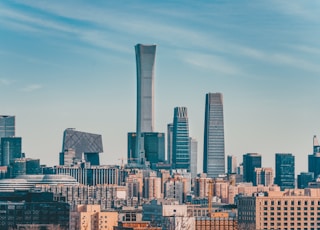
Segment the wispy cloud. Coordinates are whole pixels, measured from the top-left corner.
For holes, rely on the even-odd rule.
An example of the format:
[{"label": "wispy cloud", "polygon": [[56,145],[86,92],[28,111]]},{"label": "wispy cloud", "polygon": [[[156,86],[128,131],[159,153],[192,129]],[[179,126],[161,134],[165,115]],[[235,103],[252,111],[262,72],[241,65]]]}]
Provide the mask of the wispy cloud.
[{"label": "wispy cloud", "polygon": [[220,74],[225,75],[238,75],[242,74],[243,71],[237,66],[233,63],[226,60],[222,57],[207,54],[186,52],[181,52],[181,57],[183,61],[196,67],[198,67],[202,69],[208,69]]},{"label": "wispy cloud", "polygon": [[43,86],[39,84],[31,84],[27,85],[23,88],[22,89],[23,92],[32,92],[40,89],[44,87]]},{"label": "wispy cloud", "polygon": [[0,85],[5,85],[6,86],[11,85],[14,81],[13,80],[9,80],[4,78],[0,78]]}]

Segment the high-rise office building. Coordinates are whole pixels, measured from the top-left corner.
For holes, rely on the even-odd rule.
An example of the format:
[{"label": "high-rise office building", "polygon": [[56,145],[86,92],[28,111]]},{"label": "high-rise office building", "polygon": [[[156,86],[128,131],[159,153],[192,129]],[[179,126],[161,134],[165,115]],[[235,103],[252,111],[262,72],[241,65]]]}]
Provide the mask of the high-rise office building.
[{"label": "high-rise office building", "polygon": [[144,157],[143,147],[141,144],[141,133],[154,131],[154,85],[155,65],[155,61],[156,45],[149,45],[137,44],[135,47],[136,58],[137,80],[137,123],[136,132],[137,136],[136,147],[136,151],[138,158],[138,164],[143,164],[145,156]]},{"label": "high-rise office building", "polygon": [[228,155],[227,158],[227,172],[228,174],[237,173],[237,160],[236,156],[232,155]]},{"label": "high-rise office building", "polygon": [[1,115],[0,116],[0,161],[2,161],[1,146],[1,138],[6,137],[14,137],[15,135],[15,116]]},{"label": "high-rise office building", "polygon": [[225,173],[225,155],[224,132],[224,128],[223,105],[223,97],[221,93],[207,93],[206,96],[205,113],[204,136],[204,147],[203,168],[203,172],[207,173],[208,177],[217,177],[220,175]]},{"label": "high-rise office building", "polygon": [[[144,132],[146,133],[141,133],[141,137],[140,140],[142,145],[141,149],[143,149],[145,157],[145,161],[148,161],[151,165],[152,169],[154,165],[160,162],[164,162],[165,160],[165,135],[164,133],[154,132]],[[128,150],[127,154],[128,158],[128,164],[137,163],[137,158],[135,146],[136,146],[136,133],[128,133]]]},{"label": "high-rise office building", "polygon": [[286,189],[294,189],[295,187],[295,157],[290,153],[276,153],[275,156],[275,172],[276,170],[275,176],[276,174],[275,181],[275,185],[276,183],[280,187],[282,191]]},{"label": "high-rise office building", "polygon": [[314,177],[314,174],[311,172],[301,172],[297,177],[297,185],[298,189],[303,189],[308,187],[309,183],[313,181]]},{"label": "high-rise office building", "polygon": [[172,144],[173,128],[173,123],[169,123],[167,126],[167,162],[170,164],[172,164]]},{"label": "high-rise office building", "polygon": [[85,161],[91,163],[91,165],[99,165],[99,153],[103,152],[102,135],[89,133],[78,131],[72,128],[67,128],[64,132],[63,138],[62,153],[60,153],[60,157],[59,161],[61,165],[62,162],[66,162],[66,159],[61,159],[61,157],[67,157],[67,154],[63,154],[67,151],[75,150],[75,161],[80,161],[84,158]]},{"label": "high-rise office building", "polygon": [[243,156],[243,178],[244,182],[250,182],[254,183],[254,179],[255,169],[257,168],[261,168],[261,155],[257,153],[248,153],[244,155]]},{"label": "high-rise office building", "polygon": [[190,137],[190,168],[191,178],[196,178],[197,176],[197,162],[198,147],[198,143],[196,139]]},{"label": "high-rise office building", "polygon": [[1,165],[4,166],[9,166],[10,164],[15,158],[19,158],[23,157],[22,150],[22,138],[20,137],[5,137],[1,138]]},{"label": "high-rise office building", "polygon": [[0,115],[0,138],[5,137],[14,137],[15,135],[15,116]]},{"label": "high-rise office building", "polygon": [[175,107],[174,109],[173,128],[173,138],[172,145],[173,143],[172,150],[172,168],[175,169],[185,169],[190,170],[190,161],[189,138],[189,127],[187,109],[186,107]]},{"label": "high-rise office building", "polygon": [[308,155],[308,172],[309,172],[314,174],[314,178],[318,178],[320,174],[320,146],[317,139],[316,135],[314,135],[313,140],[313,154]]}]

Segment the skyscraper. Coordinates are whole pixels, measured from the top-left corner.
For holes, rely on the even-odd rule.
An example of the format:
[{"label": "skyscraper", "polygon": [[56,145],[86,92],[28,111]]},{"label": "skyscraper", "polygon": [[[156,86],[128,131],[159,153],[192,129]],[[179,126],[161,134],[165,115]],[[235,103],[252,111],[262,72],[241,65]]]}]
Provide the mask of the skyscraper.
[{"label": "skyscraper", "polygon": [[257,153],[248,153],[244,155],[243,156],[243,176],[244,182],[250,182],[254,183],[254,179],[255,169],[257,168],[261,168],[261,155]]},{"label": "skyscraper", "polygon": [[8,137],[14,137],[15,135],[15,116],[1,115],[0,116],[0,161],[2,161],[3,155],[2,157],[1,150],[1,138]]},{"label": "skyscraper", "polygon": [[173,128],[173,123],[169,123],[167,126],[167,162],[170,164],[172,164],[172,144]]},{"label": "skyscraper", "polygon": [[221,93],[207,93],[206,96],[205,113],[204,136],[204,146],[203,169],[204,173],[207,173],[208,177],[217,177],[221,174],[225,174],[225,155],[224,132],[223,104],[223,97]]},{"label": "skyscraper", "polygon": [[317,139],[316,135],[314,135],[313,140],[313,154],[308,155],[308,172],[313,173],[316,180],[320,174],[320,146]]},{"label": "skyscraper", "polygon": [[14,137],[15,135],[15,116],[1,115],[0,116],[0,140],[3,137]]},{"label": "skyscraper", "polygon": [[23,156],[22,153],[22,141],[21,137],[2,137],[1,140],[1,165],[3,166],[7,166],[11,164],[15,158],[20,158]]},{"label": "skyscraper", "polygon": [[[143,148],[145,157],[145,161],[147,161],[151,164],[151,168],[153,168],[157,163],[166,161],[165,160],[165,137],[164,133],[154,132],[143,132],[145,133],[141,133],[141,144],[142,144],[141,148]],[[135,150],[136,140],[136,134],[134,133],[128,133],[128,162],[129,164],[136,163],[136,154]]]},{"label": "skyscraper", "polygon": [[198,143],[196,139],[190,137],[190,155],[190,168],[191,178],[196,178],[197,174],[197,159],[198,147]]},{"label": "skyscraper", "polygon": [[255,168],[255,172],[254,176],[253,183],[254,186],[261,185],[268,186],[272,185],[274,181],[273,174],[273,169],[271,168]]},{"label": "skyscraper", "polygon": [[275,185],[276,183],[280,187],[282,191],[286,189],[294,189],[295,187],[295,157],[290,153],[276,153],[275,156],[275,167],[276,171],[275,176],[276,174],[275,181]]},{"label": "skyscraper", "polygon": [[173,136],[172,140],[173,144],[172,148],[173,152],[172,157],[172,168],[175,169],[185,169],[190,170],[190,155],[189,146],[190,148],[189,141],[189,129],[187,109],[186,107],[175,107],[174,109],[173,128]]},{"label": "skyscraper", "polygon": [[[70,152],[71,150],[75,150],[75,161],[81,161],[83,157],[86,162],[90,162],[92,166],[93,165],[99,165],[100,161],[99,160],[99,153],[103,152],[102,135],[89,133],[78,131],[72,128],[69,128],[64,131],[63,140],[62,153],[66,153],[66,150]],[[61,157],[66,157],[67,155],[60,153],[60,159],[60,163],[65,162],[65,159],[61,159]]]},{"label": "skyscraper", "polygon": [[237,160],[236,156],[232,155],[228,155],[227,158],[227,173],[229,174],[236,173],[237,171]]},{"label": "skyscraper", "polygon": [[137,125],[136,129],[137,137],[136,147],[137,159],[138,164],[143,164],[145,156],[144,157],[143,146],[141,146],[141,133],[154,131],[154,81],[155,65],[155,61],[156,45],[147,45],[137,44],[135,47],[136,58],[137,80]]}]

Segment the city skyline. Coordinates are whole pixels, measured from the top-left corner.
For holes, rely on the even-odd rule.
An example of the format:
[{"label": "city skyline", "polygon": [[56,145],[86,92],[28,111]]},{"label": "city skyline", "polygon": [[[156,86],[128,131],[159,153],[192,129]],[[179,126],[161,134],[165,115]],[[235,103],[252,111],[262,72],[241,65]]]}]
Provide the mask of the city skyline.
[{"label": "city skyline", "polygon": [[172,121],[172,108],[183,105],[188,108],[190,135],[198,140],[198,169],[202,170],[204,109],[204,95],[209,92],[221,92],[224,96],[224,110],[226,155],[235,155],[240,159],[243,154],[253,152],[261,153],[263,167],[274,167],[274,153],[291,152],[296,158],[296,173],[307,170],[307,160],[312,151],[311,137],[320,134],[318,119],[320,111],[316,103],[320,69],[316,62],[320,57],[319,33],[317,29],[319,24],[318,3],[308,1],[276,2],[263,1],[253,3],[248,1],[217,3],[173,2],[151,3],[139,0],[139,4],[69,2],[56,1],[50,4],[33,1],[0,2],[0,69],[1,115],[16,115],[16,135],[23,138],[23,150],[29,157],[40,158],[43,164],[58,165],[62,131],[69,127],[102,135],[105,151],[101,157],[101,164],[120,164],[119,158],[127,156],[127,133],[135,131],[136,117],[136,80],[134,44],[157,44],[155,91],[156,95],[155,122],[156,131],[166,133],[167,124]]}]

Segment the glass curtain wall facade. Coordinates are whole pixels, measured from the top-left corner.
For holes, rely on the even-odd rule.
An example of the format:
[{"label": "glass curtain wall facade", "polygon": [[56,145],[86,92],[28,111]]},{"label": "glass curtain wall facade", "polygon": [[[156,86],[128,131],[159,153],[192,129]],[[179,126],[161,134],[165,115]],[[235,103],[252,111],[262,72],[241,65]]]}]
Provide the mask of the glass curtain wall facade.
[{"label": "glass curtain wall facade", "polygon": [[178,107],[174,108],[173,131],[173,143],[172,168],[175,169],[186,169],[190,171],[190,153],[189,146],[190,148],[189,141],[189,128],[188,119],[187,108],[185,107]]},{"label": "glass curtain wall facade", "polygon": [[319,177],[320,173],[320,148],[318,140],[316,136],[314,136],[313,139],[313,154],[308,155],[308,172],[313,173],[314,177],[315,178]]},{"label": "glass curtain wall facade", "polygon": [[294,189],[295,187],[295,157],[290,153],[276,153],[275,158],[275,165],[276,172],[275,185],[276,183],[279,187],[280,185],[281,190],[282,191],[286,189]]},{"label": "glass curtain wall facade", "polygon": [[0,138],[5,137],[14,137],[15,135],[15,116],[10,116],[0,115]]},{"label": "glass curtain wall facade", "polygon": [[[100,136],[102,135],[83,132],[70,128],[69,128],[64,131],[63,140],[62,153],[63,153],[67,150],[71,150],[71,149],[75,151],[75,161],[80,160],[84,157],[87,162],[88,162],[92,161],[92,165],[96,165],[99,164],[99,153],[103,153],[102,136]],[[65,161],[61,159],[60,159],[60,163]],[[62,154],[59,155],[62,156]]]},{"label": "glass curtain wall facade", "polygon": [[1,165],[4,166],[9,166],[11,162],[12,163],[15,158],[21,158],[22,156],[22,138],[20,137],[4,137],[2,138],[1,139]]},{"label": "glass curtain wall facade", "polygon": [[261,164],[262,158],[261,160],[261,155],[257,153],[248,153],[244,155],[243,156],[243,176],[244,182],[252,182],[253,184],[255,183],[254,181],[255,169],[257,168],[261,168]]},{"label": "glass curtain wall facade", "polygon": [[141,144],[141,133],[154,131],[154,83],[155,67],[155,63],[156,45],[149,45],[137,44],[135,47],[136,59],[137,81],[137,124],[136,130],[137,136],[136,149],[137,157],[136,162],[139,164],[143,164],[145,159],[143,148]]},{"label": "glass curtain wall facade", "polygon": [[223,104],[223,95],[220,93],[207,93],[206,96],[205,113],[204,136],[204,147],[203,168],[203,172],[207,174],[207,176],[213,178],[225,173],[225,154],[224,131],[224,127]]}]

